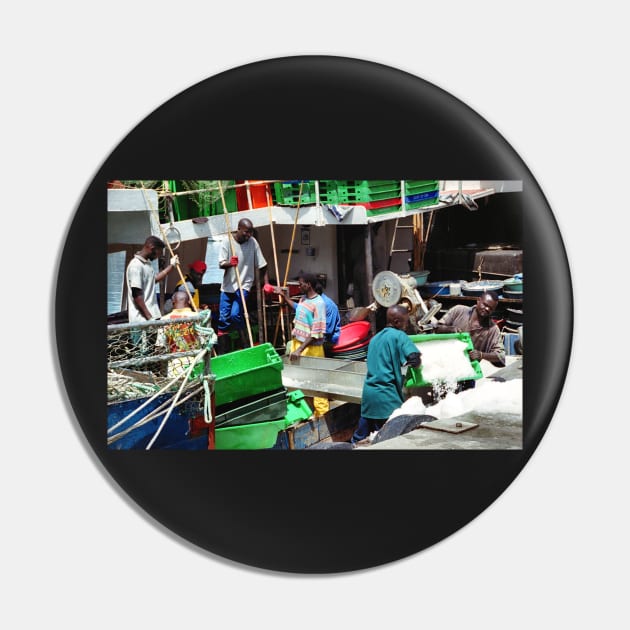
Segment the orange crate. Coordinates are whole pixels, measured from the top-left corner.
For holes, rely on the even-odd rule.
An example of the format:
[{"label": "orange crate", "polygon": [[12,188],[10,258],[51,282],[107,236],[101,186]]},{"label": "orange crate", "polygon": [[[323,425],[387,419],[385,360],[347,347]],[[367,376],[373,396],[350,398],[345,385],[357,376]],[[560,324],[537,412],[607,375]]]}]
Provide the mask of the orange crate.
[{"label": "orange crate", "polygon": [[[237,206],[239,211],[258,208],[265,208],[273,205],[269,184],[260,182],[260,180],[249,180],[249,187],[251,199],[251,209],[250,206],[247,191],[247,186],[243,185],[236,188],[237,196]],[[245,180],[236,180],[236,185],[245,184]]]}]

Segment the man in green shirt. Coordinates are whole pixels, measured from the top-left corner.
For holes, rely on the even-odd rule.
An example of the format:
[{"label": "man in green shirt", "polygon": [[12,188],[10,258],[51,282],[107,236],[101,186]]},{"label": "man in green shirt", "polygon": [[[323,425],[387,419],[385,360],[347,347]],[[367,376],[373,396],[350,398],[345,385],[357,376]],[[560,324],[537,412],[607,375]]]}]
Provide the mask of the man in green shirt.
[{"label": "man in green shirt", "polygon": [[379,430],[385,423],[393,411],[399,408],[403,403],[403,376],[401,368],[405,365],[418,367],[421,362],[419,350],[405,332],[408,324],[409,316],[407,309],[398,304],[387,309],[387,326],[373,337],[368,346],[367,361],[367,372],[362,392],[361,413],[358,426],[350,441],[354,444],[368,437],[371,432]]}]

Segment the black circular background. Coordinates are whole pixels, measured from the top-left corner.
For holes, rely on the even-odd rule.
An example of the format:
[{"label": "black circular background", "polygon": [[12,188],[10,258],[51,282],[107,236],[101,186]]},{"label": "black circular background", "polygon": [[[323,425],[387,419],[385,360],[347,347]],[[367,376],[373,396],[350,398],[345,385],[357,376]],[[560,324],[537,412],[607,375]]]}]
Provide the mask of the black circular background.
[{"label": "black circular background", "polygon": [[[407,556],[438,542],[471,521],[503,492],[528,460],[547,427],[558,400],[569,361],[573,321],[572,291],[567,259],[555,219],[537,183],[519,156],[488,122],[450,94],[417,77],[386,66],[348,58],[303,56],[268,60],[233,69],[203,81],[171,99],[142,121],[112,152],[89,185],[71,225],[60,262],[55,309],[59,362],[69,399],[89,443],[113,478],[144,510],[178,535],[213,553],[252,566],[291,572],[330,573],[371,567]],[[354,456],[342,451],[127,451],[106,449],[106,182],[115,179],[208,179],[223,179],[489,179],[522,180],[524,200],[524,275],[527,279],[527,353],[524,363],[523,451],[377,451]]]}]

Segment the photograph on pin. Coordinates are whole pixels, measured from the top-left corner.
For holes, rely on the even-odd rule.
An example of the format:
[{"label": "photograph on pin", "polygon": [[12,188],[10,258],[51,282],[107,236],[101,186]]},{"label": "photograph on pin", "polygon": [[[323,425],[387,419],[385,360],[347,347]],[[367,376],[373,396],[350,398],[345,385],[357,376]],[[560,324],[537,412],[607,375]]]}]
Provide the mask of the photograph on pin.
[{"label": "photograph on pin", "polygon": [[521,180],[303,180],[112,180],[107,184],[107,444],[109,449],[174,450],[500,450],[523,449],[523,218],[526,213]]}]

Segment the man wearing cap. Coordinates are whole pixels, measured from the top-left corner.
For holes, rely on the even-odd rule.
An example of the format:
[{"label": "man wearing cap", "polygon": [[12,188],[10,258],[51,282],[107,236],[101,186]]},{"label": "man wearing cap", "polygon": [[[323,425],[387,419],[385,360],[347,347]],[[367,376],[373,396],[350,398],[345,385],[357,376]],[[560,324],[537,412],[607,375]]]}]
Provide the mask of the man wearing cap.
[{"label": "man wearing cap", "polygon": [[207,266],[205,262],[201,260],[196,260],[189,265],[189,272],[185,277],[185,281],[179,280],[176,285],[175,291],[179,291],[186,292],[185,287],[186,285],[190,293],[196,310],[200,310],[199,293],[199,288],[202,283],[203,276],[207,270]]},{"label": "man wearing cap", "polygon": [[247,297],[255,280],[256,268],[264,272],[264,284],[270,284],[267,272],[267,263],[259,244],[253,235],[253,224],[249,219],[243,218],[238,222],[237,230],[233,233],[228,233],[222,242],[219,253],[219,267],[225,271],[221,287],[218,331],[219,337],[227,334],[231,328],[238,331],[244,346],[248,345],[245,339],[244,331],[245,323],[243,314]]}]

